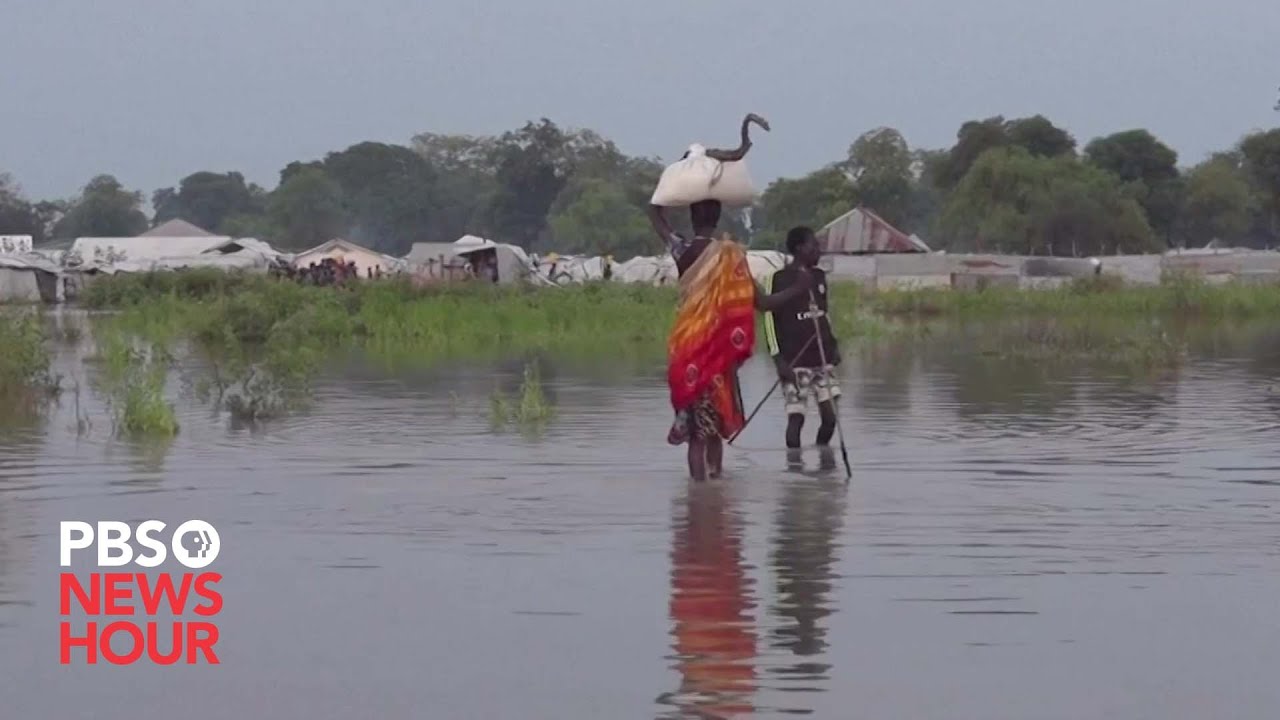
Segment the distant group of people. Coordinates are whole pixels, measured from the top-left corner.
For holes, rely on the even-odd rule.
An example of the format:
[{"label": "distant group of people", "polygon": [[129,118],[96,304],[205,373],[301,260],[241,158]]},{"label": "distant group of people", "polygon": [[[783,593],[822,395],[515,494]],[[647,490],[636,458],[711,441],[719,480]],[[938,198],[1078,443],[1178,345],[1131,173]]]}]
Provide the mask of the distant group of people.
[{"label": "distant group of people", "polygon": [[[272,267],[272,275],[279,278],[292,280],[304,284],[320,286],[340,286],[361,278],[361,272],[354,261],[341,262],[333,258],[325,258],[319,262],[313,262],[303,268],[290,265]],[[385,276],[380,266],[370,266],[365,269],[364,279],[380,279]]]}]

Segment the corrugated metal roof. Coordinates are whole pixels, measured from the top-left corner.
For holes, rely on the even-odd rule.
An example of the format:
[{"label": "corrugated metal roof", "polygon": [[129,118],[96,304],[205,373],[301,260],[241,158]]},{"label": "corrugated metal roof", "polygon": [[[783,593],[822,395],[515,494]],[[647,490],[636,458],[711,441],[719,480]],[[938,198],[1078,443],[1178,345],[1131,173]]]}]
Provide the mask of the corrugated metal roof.
[{"label": "corrugated metal roof", "polygon": [[921,239],[906,234],[894,227],[870,210],[863,208],[856,208],[828,224],[816,234],[824,253],[927,252],[931,251]]}]

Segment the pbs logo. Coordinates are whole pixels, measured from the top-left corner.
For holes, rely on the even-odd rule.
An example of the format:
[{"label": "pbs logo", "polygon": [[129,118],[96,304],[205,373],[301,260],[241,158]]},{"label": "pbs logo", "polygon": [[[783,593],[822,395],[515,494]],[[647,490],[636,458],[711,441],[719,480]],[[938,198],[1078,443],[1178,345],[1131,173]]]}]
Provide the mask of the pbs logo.
[{"label": "pbs logo", "polygon": [[[189,520],[179,524],[170,536],[167,544],[155,536],[166,528],[166,524],[158,520],[149,520],[139,524],[135,533],[128,523],[117,521],[99,521],[95,525],[79,521],[62,521],[60,533],[61,566],[70,566],[71,552],[96,547],[99,567],[120,567],[132,562],[144,567],[153,568],[164,563],[170,550],[175,559],[187,568],[198,569],[206,567],[217,559],[221,545],[219,534],[214,525],[202,520]],[[135,552],[131,539],[151,553]]]}]

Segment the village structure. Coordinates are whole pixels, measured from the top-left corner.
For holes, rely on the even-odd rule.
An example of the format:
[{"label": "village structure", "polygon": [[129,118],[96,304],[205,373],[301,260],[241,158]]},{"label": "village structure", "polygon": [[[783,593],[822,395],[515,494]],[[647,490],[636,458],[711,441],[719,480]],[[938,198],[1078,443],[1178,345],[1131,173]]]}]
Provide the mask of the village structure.
[{"label": "village structure", "polygon": [[[316,282],[316,278],[373,280],[407,276],[416,284],[470,281],[551,286],[599,281],[673,286],[678,276],[670,255],[636,257],[620,262],[601,256],[532,255],[520,247],[468,234],[452,242],[415,242],[406,256],[397,258],[337,237],[297,254],[279,251],[263,240],[218,235],[176,218],[134,237],[82,237],[71,241],[33,248],[31,236],[0,235],[0,302],[60,303],[74,300],[81,289],[102,275],[196,268],[215,268],[287,276]],[[823,227],[818,233],[824,255],[821,265],[833,280],[854,281],[869,289],[928,287],[975,289],[994,286],[1047,288],[1092,275],[1115,276],[1130,284],[1158,284],[1167,273],[1188,273],[1219,282],[1234,280],[1280,284],[1280,252],[1210,247],[1191,250],[1172,250],[1161,255],[1104,256],[1088,258],[949,253],[932,250],[921,238],[901,232],[867,208],[856,208]],[[752,274],[760,281],[787,262],[787,257],[778,251],[750,250],[747,256]]]}]

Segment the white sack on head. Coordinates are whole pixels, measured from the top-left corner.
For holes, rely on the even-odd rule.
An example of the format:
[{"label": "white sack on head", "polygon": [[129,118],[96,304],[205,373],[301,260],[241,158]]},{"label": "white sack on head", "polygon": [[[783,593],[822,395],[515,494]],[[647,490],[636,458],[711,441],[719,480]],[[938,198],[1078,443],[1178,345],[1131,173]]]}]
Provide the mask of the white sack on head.
[{"label": "white sack on head", "polygon": [[706,155],[706,147],[695,143],[690,147],[687,156],[665,168],[651,199],[651,204],[664,207],[681,207],[705,200],[717,200],[728,207],[745,207],[753,204],[756,194],[745,161],[722,162]]}]

